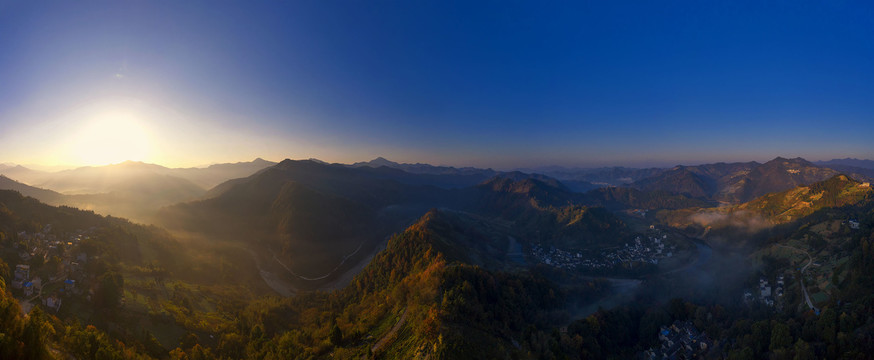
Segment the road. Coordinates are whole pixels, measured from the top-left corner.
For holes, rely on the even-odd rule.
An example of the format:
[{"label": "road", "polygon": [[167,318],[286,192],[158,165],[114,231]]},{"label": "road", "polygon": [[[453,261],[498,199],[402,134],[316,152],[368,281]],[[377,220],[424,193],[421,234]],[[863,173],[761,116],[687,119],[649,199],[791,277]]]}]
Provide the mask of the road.
[{"label": "road", "polygon": [[380,339],[371,349],[371,352],[374,353],[389,343],[394,337],[397,332],[405,322],[407,315],[407,309],[405,308],[403,313],[398,321],[387,334]]},{"label": "road", "polygon": [[[351,253],[346,255],[336,267],[330,272],[324,275],[316,277],[306,277],[296,273],[282,262],[275,254],[272,250],[270,250],[274,264],[266,264],[262,263],[262,258],[253,249],[247,249],[254,260],[261,277],[268,286],[281,295],[285,297],[295,296],[298,292],[298,288],[289,281],[283,278],[283,271],[288,274],[299,279],[307,281],[317,281],[326,279],[330,276],[335,274],[348,260],[354,256],[363,248],[364,241]],[[373,251],[362,259],[350,269],[344,272],[336,279],[320,286],[319,289],[324,290],[338,289],[347,285],[357,273],[361,271],[377,253],[383,249],[388,238],[379,245]],[[269,268],[265,265],[275,265],[281,266],[279,267],[273,266]],[[269,269],[274,269],[279,270],[278,273]]]},{"label": "road", "polygon": [[811,255],[805,250],[800,249],[785,245],[778,245],[778,246],[787,248],[805,253],[809,260],[807,264],[803,266],[800,273],[801,273],[800,283],[802,291],[802,294],[808,307],[812,310],[817,314],[819,314],[820,310],[814,306],[811,300],[808,292],[804,283],[804,273],[809,266],[813,263]]}]

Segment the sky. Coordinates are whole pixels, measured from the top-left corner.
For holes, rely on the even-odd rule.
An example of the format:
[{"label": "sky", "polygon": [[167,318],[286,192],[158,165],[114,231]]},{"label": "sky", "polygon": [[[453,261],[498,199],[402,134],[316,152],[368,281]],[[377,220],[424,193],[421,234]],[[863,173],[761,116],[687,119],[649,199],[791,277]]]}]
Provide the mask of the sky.
[{"label": "sky", "polygon": [[20,1],[0,0],[0,162],[51,165],[98,165],[135,159],[175,167],[255,159],[316,158],[333,162],[365,161],[381,155],[394,161],[503,168],[549,165],[580,166],[665,166],[723,161],[766,161],[777,156],[822,160],[850,157],[874,159],[874,6],[869,2],[835,1],[424,1]]}]

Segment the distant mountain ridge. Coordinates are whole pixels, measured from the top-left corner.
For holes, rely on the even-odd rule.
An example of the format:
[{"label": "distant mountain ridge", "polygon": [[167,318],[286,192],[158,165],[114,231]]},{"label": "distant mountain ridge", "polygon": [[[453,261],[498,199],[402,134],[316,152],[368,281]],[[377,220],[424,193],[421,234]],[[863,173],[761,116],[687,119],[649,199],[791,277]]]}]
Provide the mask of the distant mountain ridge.
[{"label": "distant mountain ridge", "polygon": [[[513,224],[509,230],[526,243],[540,243],[573,248],[600,247],[605,243],[613,245],[629,234],[625,224],[605,208],[582,206],[583,194],[573,192],[557,180],[545,176],[518,172],[500,174],[476,185],[458,189],[434,186],[432,181],[445,181],[444,175],[414,174],[395,168],[329,164],[308,160],[285,160],[246,178],[232,180],[217,186],[207,199],[178,204],[162,209],[158,218],[160,223],[169,228],[243,239],[272,261],[274,255],[299,278],[330,280],[331,271],[344,271],[388,235],[398,231],[431,208],[452,209]],[[311,283],[298,281],[299,285],[306,286]]]},{"label": "distant mountain ridge", "polygon": [[[790,159],[779,157],[762,164],[754,162],[744,163],[722,163],[692,166],[678,166],[653,177],[637,181],[629,186],[648,191],[659,190],[688,195],[694,197],[736,204],[746,202],[769,193],[778,192],[828,179],[840,173],[836,170],[818,166],[801,158]],[[851,176],[867,179],[863,174],[852,173]]]},{"label": "distant mountain ridge", "polygon": [[[484,169],[472,167],[465,167],[459,168],[448,166],[436,166],[422,163],[410,164],[403,164],[388,160],[383,157],[379,157],[370,161],[355,163],[349,166],[358,168],[363,167],[379,168],[384,167],[401,170],[413,174],[434,176],[430,184],[446,188],[462,188],[476,185],[497,176],[511,176],[516,178],[527,177],[539,177],[545,179],[556,180],[551,176],[542,174],[535,171],[524,171],[520,170],[508,171],[497,171],[490,168]],[[585,192],[601,186],[590,182],[578,179],[559,180],[571,190],[578,192]]]},{"label": "distant mountain ridge", "polygon": [[63,203],[64,195],[53,191],[30,186],[16,181],[9,178],[4,175],[0,175],[0,190],[11,190],[19,192],[22,196],[28,196],[50,205],[57,205]]},{"label": "distant mountain ridge", "polygon": [[496,175],[498,172],[490,168],[484,169],[469,167],[458,168],[449,166],[437,166],[424,163],[417,163],[413,164],[399,163],[380,157],[378,157],[367,162],[359,162],[351,164],[352,167],[358,167],[367,166],[377,168],[382,166],[399,169],[412,173],[421,174],[481,174],[479,173],[489,174],[492,176]]},{"label": "distant mountain ridge", "polygon": [[[800,158],[790,159],[779,157],[762,164],[755,162],[721,163],[663,168],[634,169],[618,167],[590,169],[548,167],[509,172],[469,167],[459,168],[418,163],[403,164],[379,157],[370,161],[348,165],[327,163],[313,159],[307,163],[338,168],[358,169],[355,176],[392,181],[412,186],[432,186],[444,189],[467,189],[499,177],[515,180],[537,179],[566,192],[560,196],[567,203],[607,206],[612,209],[639,208],[651,209],[663,206],[668,209],[690,206],[706,206],[715,202],[738,205],[764,195],[823,180],[842,172],[861,181],[874,180],[874,170],[835,163],[844,161],[833,160],[832,168],[819,166]],[[250,162],[217,164],[204,168],[188,168],[172,169],[158,165],[131,161],[102,167],[85,167],[55,172],[41,172],[9,164],[0,165],[0,172],[21,185],[7,183],[8,188],[17,187],[51,204],[64,204],[146,221],[158,207],[204,198],[213,198],[221,195],[253,174],[270,169],[279,164],[258,158]],[[20,187],[24,184],[73,196],[62,196]],[[615,189],[592,191],[613,184],[630,187],[640,192]],[[849,163],[864,165],[866,160],[849,159]],[[329,194],[336,189],[318,190]],[[542,175],[534,169],[556,176]],[[308,186],[323,186],[310,181]]]},{"label": "distant mountain ridge", "polygon": [[544,166],[546,167],[526,168],[515,169],[518,171],[529,173],[540,173],[557,179],[567,184],[574,182],[584,182],[592,184],[597,187],[608,186],[620,186],[632,183],[636,181],[657,175],[667,170],[666,168],[638,168],[616,167],[584,168],[568,168],[560,166]]},{"label": "distant mountain ridge", "polygon": [[416,184],[416,177],[427,177],[384,167],[376,169],[368,167],[356,168],[338,164],[329,164],[308,160],[286,160],[243,179],[232,180],[216,187],[207,199],[178,204],[161,210],[158,219],[167,228],[202,232],[216,236],[240,238],[256,247],[272,261],[274,256],[299,277],[293,280],[302,285],[308,284],[304,278],[320,278],[331,273],[340,264],[356,262],[386,236],[434,206],[450,205],[454,198],[448,190],[432,186]]},{"label": "distant mountain ridge", "polygon": [[201,198],[206,192],[203,186],[211,186],[229,179],[244,177],[275,164],[259,158],[253,161],[230,164],[218,164],[203,168],[172,169],[160,165],[131,161],[105,166],[89,166],[55,172],[46,172],[31,170],[21,166],[6,166],[0,173],[7,174],[7,178],[16,179],[15,183],[6,182],[0,183],[0,188],[16,190],[50,204],[57,205],[67,205],[128,218],[143,222],[150,222],[154,213],[160,207]]},{"label": "distant mountain ridge", "polygon": [[5,164],[0,166],[0,174],[24,183],[61,192],[74,193],[87,193],[91,194],[112,191],[107,187],[116,186],[120,175],[123,179],[154,175],[161,175],[177,177],[188,181],[205,190],[230,179],[245,177],[277,163],[258,158],[252,161],[244,162],[215,164],[202,168],[170,168],[160,165],[134,161],[126,161],[121,163],[102,166],[87,166],[53,172],[49,172],[30,169],[20,165]]},{"label": "distant mountain ridge", "polygon": [[827,167],[831,167],[836,165],[841,166],[848,166],[867,169],[874,170],[874,160],[863,159],[849,158],[842,159],[834,159],[826,161],[818,161],[814,163],[818,165]]}]

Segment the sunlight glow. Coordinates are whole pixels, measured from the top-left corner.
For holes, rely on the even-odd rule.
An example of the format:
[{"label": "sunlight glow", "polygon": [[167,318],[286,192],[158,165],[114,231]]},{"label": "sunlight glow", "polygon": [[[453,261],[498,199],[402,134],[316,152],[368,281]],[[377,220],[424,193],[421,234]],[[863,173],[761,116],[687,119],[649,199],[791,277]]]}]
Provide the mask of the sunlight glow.
[{"label": "sunlight glow", "polygon": [[72,141],[69,147],[69,155],[76,163],[91,165],[103,165],[123,162],[128,160],[139,161],[149,161],[151,141],[147,130],[134,114],[122,111],[108,111],[97,115],[87,122],[75,133],[71,137]]}]

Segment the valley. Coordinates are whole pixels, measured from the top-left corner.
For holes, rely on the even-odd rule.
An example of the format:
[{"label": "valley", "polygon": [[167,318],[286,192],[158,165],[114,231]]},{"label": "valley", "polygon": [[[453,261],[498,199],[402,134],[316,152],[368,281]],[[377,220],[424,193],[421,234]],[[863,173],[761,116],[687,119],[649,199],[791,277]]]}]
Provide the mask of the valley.
[{"label": "valley", "polygon": [[755,360],[874,360],[874,65],[874,1],[466,1],[148,1],[0,1],[0,360],[535,360]]},{"label": "valley", "polygon": [[[39,307],[60,324],[71,321],[92,324],[106,336],[146,351],[140,355],[160,358],[180,353],[229,358],[323,356],[388,358],[478,356],[501,358],[524,351],[556,354],[541,345],[575,333],[599,344],[601,333],[582,330],[581,325],[607,316],[632,317],[636,322],[695,318],[693,328],[706,329],[711,320],[699,321],[697,313],[730,310],[738,315],[819,313],[833,308],[853,275],[849,236],[863,230],[859,214],[872,206],[870,186],[842,174],[730,205],[712,206],[727,197],[638,185],[575,192],[558,180],[539,174],[438,170],[417,163],[415,173],[401,170],[403,164],[375,161],[380,167],[287,160],[240,178],[229,179],[208,191],[209,196],[161,207],[149,226],[66,207],[52,207],[10,191],[3,192],[3,246],[12,292],[24,316]],[[790,278],[770,305],[758,303],[759,292],[751,290],[754,280]],[[633,335],[634,346],[602,350],[620,358],[644,351],[656,332]],[[707,330],[719,353],[731,354],[730,332]],[[702,306],[687,316],[672,308],[679,299]],[[474,174],[493,175],[478,183],[457,188]],[[777,160],[781,166],[795,167],[806,162]],[[18,191],[33,191],[25,184],[10,182]],[[135,324],[143,333],[131,332],[122,324]],[[791,178],[775,189],[797,185]],[[573,351],[593,351],[585,343]],[[644,179],[655,185],[661,174]],[[806,173],[832,174],[827,168]],[[794,254],[804,254],[804,265]]]}]

